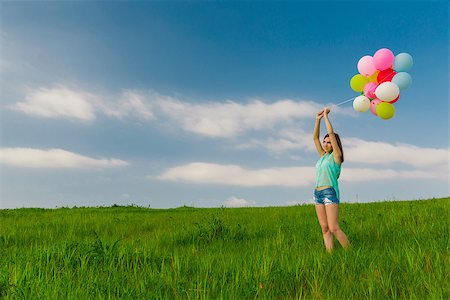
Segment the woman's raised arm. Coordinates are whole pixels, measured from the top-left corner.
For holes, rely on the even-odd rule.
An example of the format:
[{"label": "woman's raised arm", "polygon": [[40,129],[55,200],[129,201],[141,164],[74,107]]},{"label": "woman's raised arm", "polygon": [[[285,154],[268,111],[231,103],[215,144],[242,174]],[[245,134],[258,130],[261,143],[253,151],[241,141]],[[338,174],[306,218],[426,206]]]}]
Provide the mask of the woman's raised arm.
[{"label": "woman's raised arm", "polygon": [[336,163],[341,164],[342,162],[342,153],[339,146],[335,136],[333,128],[330,121],[328,117],[328,113],[330,112],[330,108],[325,108],[324,111],[324,117],[327,129],[333,149],[333,155],[336,162]]},{"label": "woman's raised arm", "polygon": [[323,156],[325,153],[319,139],[320,127],[320,122],[322,118],[324,115],[324,111],[322,110],[316,114],[315,126],[314,129],[313,136],[313,140],[315,144],[317,150],[320,156]]}]

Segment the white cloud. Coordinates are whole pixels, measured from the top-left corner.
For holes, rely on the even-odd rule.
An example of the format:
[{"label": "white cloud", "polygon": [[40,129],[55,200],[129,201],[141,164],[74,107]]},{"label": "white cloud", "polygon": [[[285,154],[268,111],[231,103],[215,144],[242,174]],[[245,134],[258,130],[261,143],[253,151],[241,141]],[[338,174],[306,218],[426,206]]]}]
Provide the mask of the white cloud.
[{"label": "white cloud", "polygon": [[107,102],[104,100],[100,101],[96,101],[96,109],[100,112],[110,117],[121,119],[132,119],[137,118],[143,120],[151,120],[155,118],[151,108],[151,105],[146,101],[146,97],[139,93],[140,92],[126,90],[122,94],[119,101],[111,101]]},{"label": "white cloud", "polygon": [[[348,137],[342,139],[346,163],[359,163],[373,165],[393,165],[398,163],[422,169],[425,168],[432,168],[436,170],[448,169],[450,153],[450,149],[440,148],[428,148],[420,147],[408,144],[404,144],[369,141],[357,138]],[[293,151],[302,150],[309,152],[316,152],[312,139],[312,133],[308,133],[300,128],[296,129],[286,128],[265,139],[252,139],[245,143],[236,146],[237,149],[251,149],[258,148],[265,149],[270,153],[278,155],[288,153]]]},{"label": "white cloud", "polygon": [[271,153],[277,154],[282,154],[290,151],[297,150],[305,150],[309,152],[315,151],[315,147],[312,140],[312,133],[306,133],[303,129],[299,128],[284,128],[275,133],[275,137],[269,137],[265,139],[252,139],[246,143],[240,144],[235,147],[238,149],[249,149],[260,148],[268,150]]},{"label": "white cloud", "polygon": [[223,165],[199,162],[195,162],[189,164],[170,168],[160,175],[156,179],[174,181],[184,181],[202,184],[215,184],[226,185],[245,186],[249,187],[256,186],[283,186],[290,187],[307,186],[313,184],[314,178],[314,168],[310,167],[288,168],[277,168],[252,170],[246,169],[236,165]]},{"label": "white cloud", "polygon": [[378,142],[368,141],[357,138],[346,138],[343,142],[345,157],[348,162],[354,162],[371,164],[384,165],[396,163],[400,163],[420,168],[434,167],[439,166],[447,168],[449,161],[450,149],[423,148],[407,144],[391,144],[384,142]]},{"label": "white cloud", "polygon": [[146,98],[138,92],[132,91],[124,91],[118,100],[112,99],[104,100],[109,97],[95,95],[61,85],[53,88],[42,88],[29,91],[25,97],[25,101],[17,103],[9,108],[26,114],[44,118],[64,119],[89,123],[97,119],[98,115],[102,114],[112,118],[123,119],[133,119],[150,120],[154,118],[150,104],[146,103]]},{"label": "white cloud", "polygon": [[[315,183],[315,167],[301,167],[271,168],[251,170],[235,165],[224,165],[199,162],[195,162],[184,165],[170,168],[155,178],[160,180],[177,181],[183,181],[198,184],[210,184],[229,185],[246,187],[267,186],[300,187],[311,186]],[[449,180],[446,171],[441,171],[437,169],[423,170],[410,170],[400,171],[388,169],[355,168],[343,167],[340,180],[350,182],[356,182],[379,181],[395,179],[432,179],[445,181]]]},{"label": "white cloud", "polygon": [[271,129],[275,124],[282,122],[286,123],[296,118],[309,118],[320,108],[319,104],[307,101],[299,102],[287,99],[278,101],[273,103],[265,103],[259,100],[255,100],[245,104],[242,104],[231,101],[224,102],[194,103],[183,102],[174,98],[155,95],[156,99],[155,103],[161,111],[162,115],[168,117],[172,122],[177,123],[183,130],[192,132],[203,136],[225,138],[232,137],[249,130]]},{"label": "white cloud", "polygon": [[227,207],[242,207],[255,206],[256,204],[256,202],[252,200],[248,200],[241,198],[233,197],[231,197],[225,201],[224,205]]},{"label": "white cloud", "polygon": [[72,90],[62,86],[50,89],[44,88],[33,90],[26,95],[26,100],[23,102],[19,102],[10,108],[26,114],[46,118],[65,118],[85,122],[92,122],[95,118],[95,110],[92,103],[95,96],[87,93]]},{"label": "white cloud", "polygon": [[98,95],[60,85],[52,88],[41,88],[32,90],[27,93],[24,101],[17,103],[10,108],[26,114],[44,118],[68,119],[88,123],[94,121],[100,114],[119,119],[127,119],[156,120],[165,124],[170,123],[170,127],[177,128],[203,136],[217,138],[227,138],[236,136],[250,130],[265,130],[273,128],[277,124],[286,124],[296,119],[311,118],[323,105],[310,101],[296,101],[289,99],[282,99],[272,103],[266,103],[260,100],[254,100],[243,104],[232,101],[199,103],[186,102],[176,98],[162,95],[152,92],[146,93],[138,91],[125,90],[117,101],[114,97]]},{"label": "white cloud", "polygon": [[[113,118],[150,121],[168,125],[168,127],[190,132],[198,135],[215,138],[233,138],[253,130],[260,130],[267,137],[261,138],[251,138],[245,142],[236,142],[236,149],[251,149],[258,148],[265,149],[271,153],[277,155],[300,150],[311,152],[315,151],[310,132],[305,132],[298,123],[293,126],[293,122],[312,117],[323,105],[309,101],[296,101],[285,99],[271,103],[255,100],[245,103],[237,103],[232,101],[222,102],[192,103],[152,92],[144,93],[139,91],[125,90],[118,99],[107,100],[103,97],[61,86],[48,89],[44,88],[33,90],[27,94],[25,101],[16,103],[12,108],[27,114],[49,118],[64,118],[85,122],[92,122],[100,114]],[[440,166],[441,169],[448,168],[449,149],[423,148],[412,145],[369,141],[351,137],[343,139],[346,162],[382,165],[391,165],[397,163],[419,168],[428,168]],[[343,115],[349,112],[339,108],[332,108]]]},{"label": "white cloud", "polygon": [[358,182],[377,181],[381,180],[402,179],[432,179],[446,181],[449,175],[437,169],[433,170],[413,170],[399,171],[391,169],[382,169],[360,168],[343,168],[341,174],[340,180],[350,182]]},{"label": "white cloud", "polygon": [[121,167],[129,165],[126,161],[115,159],[106,158],[96,159],[71,152],[61,149],[50,149],[46,150],[29,148],[0,148],[0,163],[16,167],[36,168],[55,169],[61,168],[66,169],[98,169],[114,167]]}]

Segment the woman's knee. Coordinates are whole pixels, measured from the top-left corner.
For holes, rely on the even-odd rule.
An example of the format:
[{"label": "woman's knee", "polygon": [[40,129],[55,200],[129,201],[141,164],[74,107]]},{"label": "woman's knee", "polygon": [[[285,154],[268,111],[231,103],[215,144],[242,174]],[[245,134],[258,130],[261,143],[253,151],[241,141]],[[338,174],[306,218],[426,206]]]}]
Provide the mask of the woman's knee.
[{"label": "woman's knee", "polygon": [[330,230],[329,226],[327,225],[329,224],[321,224],[321,228],[323,233],[324,234],[328,233]]},{"label": "woman's knee", "polygon": [[336,224],[336,225],[329,226],[329,229],[333,234],[339,231],[340,231],[340,229],[339,225]]}]

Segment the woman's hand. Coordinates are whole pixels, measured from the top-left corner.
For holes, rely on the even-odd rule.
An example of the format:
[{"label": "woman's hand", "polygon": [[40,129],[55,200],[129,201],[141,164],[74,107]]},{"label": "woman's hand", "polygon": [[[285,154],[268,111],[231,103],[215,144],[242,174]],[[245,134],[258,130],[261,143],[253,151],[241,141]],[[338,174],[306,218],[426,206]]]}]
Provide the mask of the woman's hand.
[{"label": "woman's hand", "polygon": [[329,107],[327,107],[323,109],[324,114],[328,115],[331,111]]},{"label": "woman's hand", "polygon": [[319,111],[316,115],[316,120],[320,120],[324,115],[324,110]]}]

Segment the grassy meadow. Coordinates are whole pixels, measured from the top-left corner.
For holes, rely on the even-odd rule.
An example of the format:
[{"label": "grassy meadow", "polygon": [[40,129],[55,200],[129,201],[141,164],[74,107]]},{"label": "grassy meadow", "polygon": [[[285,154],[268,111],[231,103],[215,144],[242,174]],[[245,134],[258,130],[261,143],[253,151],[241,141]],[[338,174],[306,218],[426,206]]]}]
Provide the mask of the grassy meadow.
[{"label": "grassy meadow", "polygon": [[340,216],[341,226],[348,236],[352,245],[346,252],[336,243],[336,250],[331,254],[325,253],[321,232],[313,205],[257,208],[193,208],[185,207],[164,210],[135,207],[28,209],[0,210],[0,298],[9,299],[250,299],[258,298],[283,299],[387,299],[449,299],[449,236],[450,198],[361,204],[341,204]]}]

